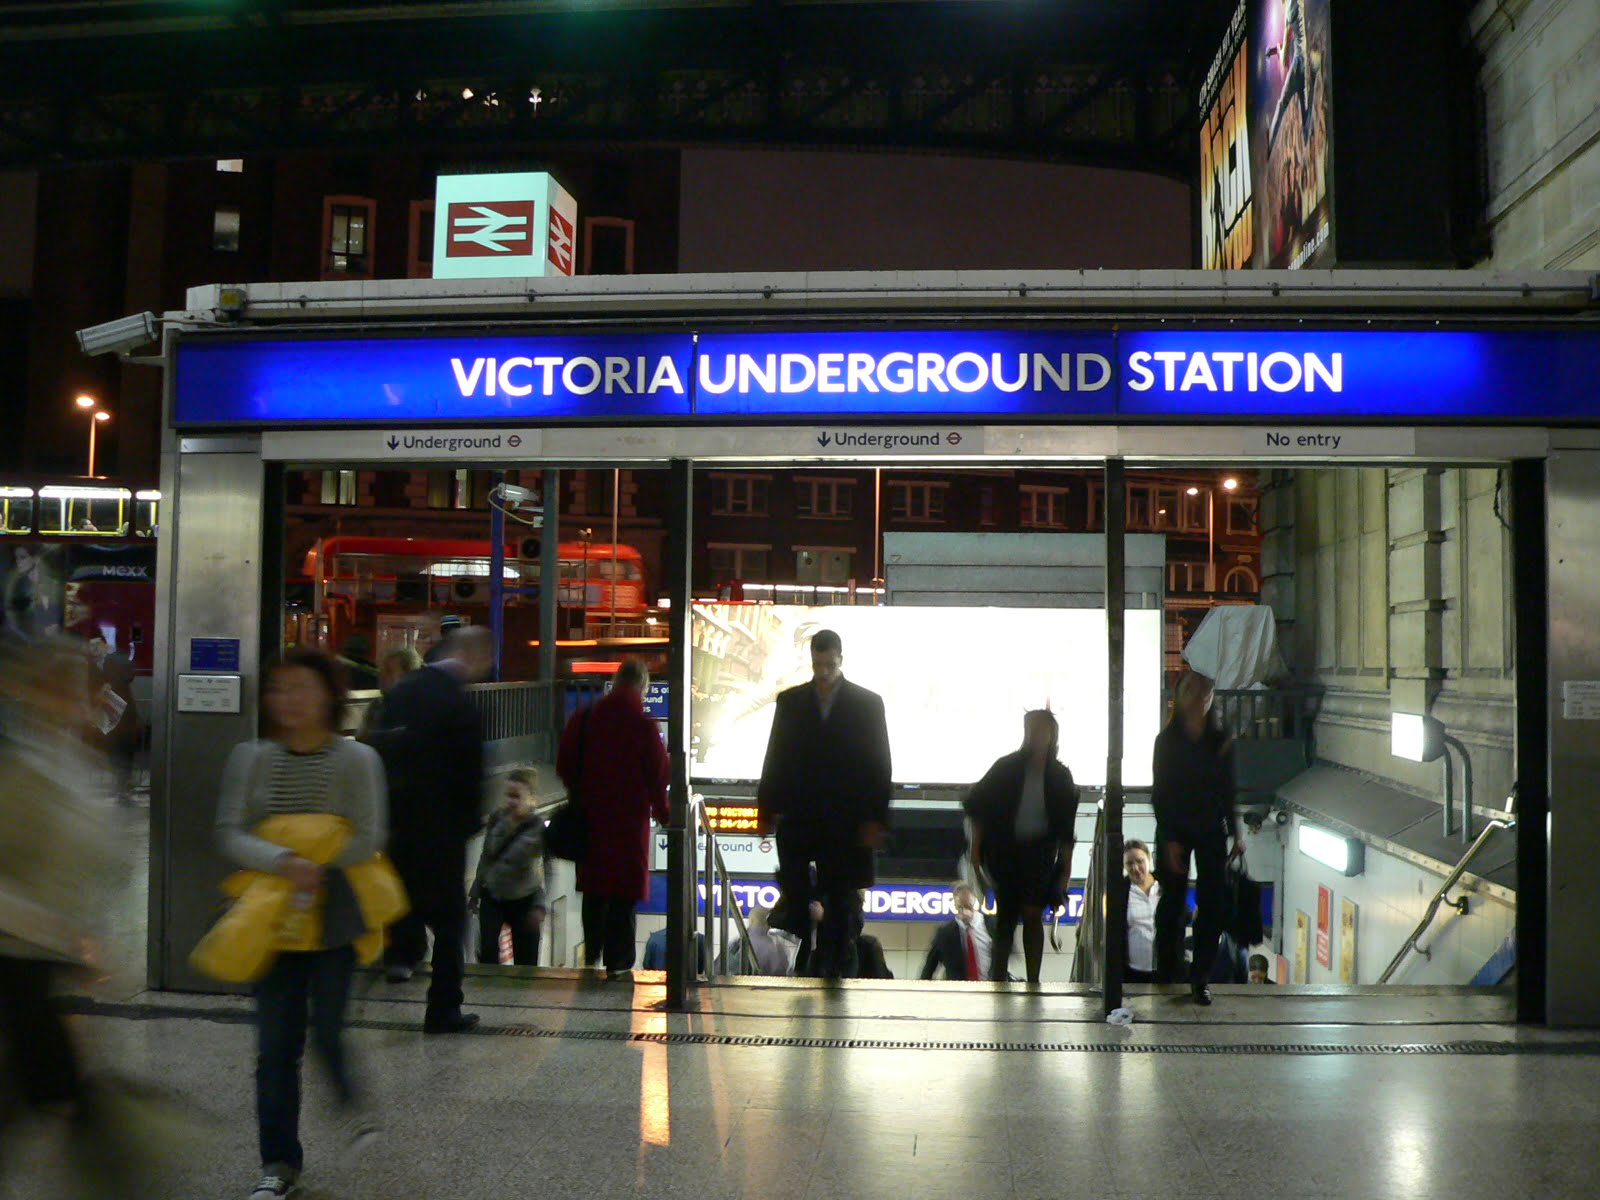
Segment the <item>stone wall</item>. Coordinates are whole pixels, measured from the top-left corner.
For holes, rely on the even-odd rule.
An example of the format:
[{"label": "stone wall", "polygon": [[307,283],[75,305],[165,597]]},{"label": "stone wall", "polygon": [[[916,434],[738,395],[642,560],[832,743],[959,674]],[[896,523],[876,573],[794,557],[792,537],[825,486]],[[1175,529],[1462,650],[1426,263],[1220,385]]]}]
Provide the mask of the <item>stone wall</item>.
[{"label": "stone wall", "polygon": [[1471,34],[1484,63],[1482,74],[1488,178],[1487,218],[1493,236],[1493,255],[1484,265],[1497,268],[1570,269],[1600,268],[1600,5],[1593,0],[1480,0],[1471,14]]},{"label": "stone wall", "polygon": [[1513,779],[1515,689],[1509,529],[1502,522],[1506,504],[1496,469],[1399,468],[1349,468],[1270,472],[1264,481],[1261,511],[1264,537],[1263,599],[1278,617],[1285,658],[1297,680],[1325,689],[1316,727],[1316,758],[1374,775],[1419,794],[1442,799],[1444,779],[1441,763],[1415,764],[1390,754],[1390,712],[1430,712],[1467,746],[1475,773],[1477,806],[1500,808]]}]

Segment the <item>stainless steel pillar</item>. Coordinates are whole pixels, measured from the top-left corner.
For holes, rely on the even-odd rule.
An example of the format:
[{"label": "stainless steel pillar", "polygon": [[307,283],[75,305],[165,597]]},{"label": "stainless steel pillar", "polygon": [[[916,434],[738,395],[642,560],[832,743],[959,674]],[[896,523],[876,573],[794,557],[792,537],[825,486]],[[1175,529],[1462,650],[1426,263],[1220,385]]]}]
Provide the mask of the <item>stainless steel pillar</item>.
[{"label": "stainless steel pillar", "polygon": [[1126,943],[1122,933],[1127,891],[1117,885],[1122,859],[1123,827],[1123,801],[1122,766],[1124,739],[1124,687],[1126,580],[1125,512],[1126,502],[1125,469],[1121,459],[1110,459],[1105,466],[1105,524],[1106,562],[1105,585],[1108,649],[1107,707],[1108,719],[1104,837],[1098,864],[1105,906],[1103,1000],[1106,1013],[1121,1006]]},{"label": "stainless steel pillar", "polygon": [[[220,986],[190,969],[187,956],[219,912],[222,898],[217,886],[229,869],[214,849],[213,831],[218,788],[225,759],[236,744],[256,736],[263,622],[262,568],[264,473],[257,437],[177,438],[170,437],[161,470],[164,512],[159,550],[154,666],[148,964],[151,987],[216,991]],[[225,638],[239,641],[240,709],[237,713],[179,711],[180,678],[191,673],[191,642],[195,638]]]},{"label": "stainless steel pillar", "polygon": [[693,947],[696,907],[696,884],[694,868],[694,824],[691,810],[687,758],[689,723],[690,621],[693,473],[690,461],[676,458],[670,464],[666,558],[668,594],[670,598],[669,635],[668,751],[671,765],[670,818],[668,831],[667,1006],[678,1009],[687,1005],[698,972]]}]

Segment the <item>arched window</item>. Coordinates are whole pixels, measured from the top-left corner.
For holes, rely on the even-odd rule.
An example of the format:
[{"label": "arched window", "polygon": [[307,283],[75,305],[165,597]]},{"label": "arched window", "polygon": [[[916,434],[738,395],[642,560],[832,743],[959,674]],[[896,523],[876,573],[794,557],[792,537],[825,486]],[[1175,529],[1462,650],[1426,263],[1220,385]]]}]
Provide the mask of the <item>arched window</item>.
[{"label": "arched window", "polygon": [[1237,566],[1228,571],[1224,579],[1223,590],[1230,594],[1256,594],[1259,590],[1259,584],[1255,575],[1248,567]]}]

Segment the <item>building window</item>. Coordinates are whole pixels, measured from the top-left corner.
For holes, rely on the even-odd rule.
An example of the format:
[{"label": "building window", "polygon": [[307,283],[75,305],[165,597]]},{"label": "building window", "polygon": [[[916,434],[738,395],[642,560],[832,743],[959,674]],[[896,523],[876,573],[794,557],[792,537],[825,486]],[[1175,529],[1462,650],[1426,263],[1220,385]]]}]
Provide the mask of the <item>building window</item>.
[{"label": "building window", "polygon": [[1187,532],[1205,532],[1208,528],[1208,495],[1203,491],[1195,495],[1184,494],[1181,504],[1181,529]]},{"label": "building window", "polygon": [[1063,488],[1024,486],[1021,490],[1021,525],[1026,528],[1065,528],[1067,491]]},{"label": "building window", "polygon": [[1227,509],[1227,532],[1231,534],[1254,534],[1256,530],[1257,510],[1256,503],[1253,499],[1239,498],[1229,498]]},{"label": "building window", "polygon": [[979,522],[981,526],[993,526],[997,523],[995,515],[994,494],[995,490],[993,486],[986,485],[979,489]]},{"label": "building window", "polygon": [[1152,528],[1164,531],[1172,531],[1179,529],[1180,515],[1179,493],[1176,489],[1166,488],[1157,488],[1154,493],[1155,512],[1152,517]]},{"label": "building window", "polygon": [[847,479],[818,479],[798,478],[796,482],[796,512],[799,517],[828,518],[846,518],[853,514],[854,481]]},{"label": "building window", "polygon": [[584,219],[583,273],[600,275],[629,274],[634,273],[635,220],[613,217],[595,216]]},{"label": "building window", "polygon": [[852,550],[847,549],[796,547],[796,581],[802,584],[845,584],[851,577]]},{"label": "building window", "polygon": [[1236,566],[1227,572],[1223,582],[1223,590],[1229,594],[1242,595],[1251,595],[1259,592],[1259,585],[1255,575],[1250,569],[1242,566]]},{"label": "building window", "polygon": [[237,158],[216,160],[216,170],[220,173],[243,173],[245,160]]},{"label": "building window", "polygon": [[213,250],[221,252],[238,252],[240,248],[241,216],[239,208],[232,206],[218,206],[214,211],[213,234]]},{"label": "building window", "polygon": [[323,279],[373,278],[372,238],[376,204],[372,199],[350,196],[335,196],[324,199],[324,254]]},{"label": "building window", "polygon": [[708,563],[714,583],[718,584],[734,580],[758,582],[768,581],[770,561],[770,546],[758,545],[712,544],[708,546]]},{"label": "building window", "polygon": [[1169,593],[1196,593],[1209,591],[1209,564],[1204,562],[1169,562]]},{"label": "building window", "polygon": [[356,472],[352,470],[323,470],[321,474],[321,483],[320,498],[322,504],[331,505],[354,506],[357,502],[357,489]]},{"label": "building window", "polygon": [[766,516],[769,512],[769,478],[765,476],[743,475],[714,475],[711,480],[712,503],[711,508],[712,515],[751,516]]},{"label": "building window", "polygon": [[945,484],[929,482],[891,482],[889,486],[890,516],[894,520],[937,522],[944,520],[946,507]]},{"label": "building window", "polygon": [[408,278],[431,278],[433,271],[433,251],[435,216],[435,204],[433,200],[412,201],[410,206],[408,244]]}]

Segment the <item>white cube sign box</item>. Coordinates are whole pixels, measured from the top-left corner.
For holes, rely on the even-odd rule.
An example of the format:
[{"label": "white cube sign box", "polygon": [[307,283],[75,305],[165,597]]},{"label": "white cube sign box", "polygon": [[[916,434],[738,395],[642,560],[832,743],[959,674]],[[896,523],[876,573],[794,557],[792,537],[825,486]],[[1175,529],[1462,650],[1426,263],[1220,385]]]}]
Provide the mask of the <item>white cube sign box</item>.
[{"label": "white cube sign box", "polygon": [[433,274],[435,278],[483,278],[573,275],[575,271],[577,205],[572,197],[548,172],[439,177],[436,192]]}]

